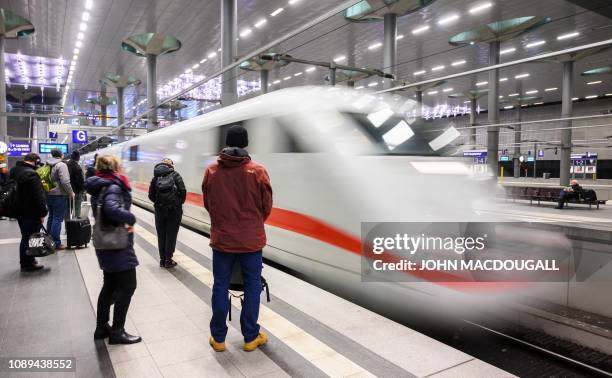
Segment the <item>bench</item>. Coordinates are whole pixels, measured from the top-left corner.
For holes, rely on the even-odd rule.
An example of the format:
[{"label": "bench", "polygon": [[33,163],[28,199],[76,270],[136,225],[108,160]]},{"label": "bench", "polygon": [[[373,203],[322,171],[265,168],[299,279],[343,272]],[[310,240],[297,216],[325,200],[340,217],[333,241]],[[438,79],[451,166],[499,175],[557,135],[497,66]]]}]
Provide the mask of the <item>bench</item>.
[{"label": "bench", "polygon": [[[515,202],[517,199],[522,200],[529,200],[531,205],[535,200],[539,204],[542,202],[558,202],[562,187],[540,187],[518,186],[506,186],[505,189],[506,198],[512,198]],[[571,203],[578,204],[588,204],[590,209],[594,204],[598,210],[599,209],[599,205],[607,203],[605,200],[590,200],[584,199],[581,195],[577,198],[566,198],[565,203],[567,204]]]}]

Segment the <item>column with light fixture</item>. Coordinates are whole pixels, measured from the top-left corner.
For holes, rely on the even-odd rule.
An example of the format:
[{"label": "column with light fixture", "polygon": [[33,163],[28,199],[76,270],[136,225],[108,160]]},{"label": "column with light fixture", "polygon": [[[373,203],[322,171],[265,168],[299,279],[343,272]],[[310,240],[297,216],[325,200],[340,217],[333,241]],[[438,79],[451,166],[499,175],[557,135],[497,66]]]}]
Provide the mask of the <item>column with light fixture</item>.
[{"label": "column with light fixture", "polygon": [[[499,69],[489,70],[488,97],[488,104],[487,108],[488,116],[488,121],[491,126],[499,123]],[[498,176],[498,168],[499,164],[498,160],[499,140],[499,126],[487,127],[487,162],[489,167],[489,171],[496,177]],[[498,65],[500,61],[500,41],[494,41],[489,43],[489,66]]]},{"label": "column with light fixture", "polygon": [[101,122],[101,126],[106,128],[107,124],[107,111],[108,99],[106,95],[106,86],[104,82],[100,82],[100,100]]},{"label": "column with light fixture", "polygon": [[124,125],[125,121],[125,108],[124,91],[126,87],[140,85],[141,81],[131,76],[117,75],[110,75],[105,75],[105,76],[102,80],[108,85],[116,88],[117,92],[117,126],[119,127],[118,136],[118,141],[121,142],[125,141],[125,131],[126,125]]},{"label": "column with light fixture", "polygon": [[[397,14],[393,13],[386,13],[384,17],[383,60],[383,69],[385,73],[394,74],[396,70],[397,58]],[[392,87],[393,81],[385,78],[384,83],[384,89]]]},{"label": "column with light fixture", "polygon": [[[571,156],[572,120],[567,120],[561,132],[560,176],[560,185],[565,186],[569,186],[570,177]],[[562,95],[562,118],[567,118],[572,117],[573,109],[573,72],[574,60],[568,60],[563,62]]]},{"label": "column with light fixture", "polygon": [[[221,34],[222,56],[222,67],[225,67],[233,63],[237,55],[237,0],[221,0]],[[237,73],[236,68],[222,73],[222,84],[221,106],[227,106],[236,103],[238,98],[237,93]]]},{"label": "column with light fixture", "polygon": [[177,51],[181,48],[181,43],[177,38],[159,33],[150,33],[137,34],[127,38],[122,41],[122,49],[138,56],[147,58],[147,103],[148,111],[147,115],[148,119],[148,132],[158,129],[157,112],[156,62],[157,57],[163,55]]},{"label": "column with light fixture", "polygon": [[7,115],[5,114],[7,110],[6,105],[6,79],[4,55],[5,51],[5,43],[6,39],[13,39],[26,37],[34,33],[35,30],[30,21],[6,9],[0,8],[0,95],[0,141],[8,142],[8,136]]}]

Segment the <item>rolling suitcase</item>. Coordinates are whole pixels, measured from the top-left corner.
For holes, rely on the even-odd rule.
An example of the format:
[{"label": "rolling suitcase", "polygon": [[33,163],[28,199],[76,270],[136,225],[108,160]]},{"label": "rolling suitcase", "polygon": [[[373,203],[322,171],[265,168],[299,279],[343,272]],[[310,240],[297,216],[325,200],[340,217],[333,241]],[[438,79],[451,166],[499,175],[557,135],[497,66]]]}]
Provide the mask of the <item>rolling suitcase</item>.
[{"label": "rolling suitcase", "polygon": [[74,210],[74,200],[70,200],[70,219],[66,220],[65,225],[67,237],[67,247],[70,248],[87,247],[91,240],[92,228],[88,218],[82,219],[75,217]]}]

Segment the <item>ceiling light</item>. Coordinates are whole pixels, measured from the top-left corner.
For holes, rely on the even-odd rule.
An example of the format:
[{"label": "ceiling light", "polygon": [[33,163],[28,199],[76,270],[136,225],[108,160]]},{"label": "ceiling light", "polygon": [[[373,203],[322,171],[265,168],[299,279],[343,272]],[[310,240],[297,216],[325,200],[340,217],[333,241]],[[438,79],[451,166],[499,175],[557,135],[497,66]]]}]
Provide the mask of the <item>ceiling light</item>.
[{"label": "ceiling light", "polygon": [[502,77],[504,78],[500,78],[499,81],[500,82],[504,82],[508,80],[508,78],[506,77]]},{"label": "ceiling light", "polygon": [[483,86],[488,84],[488,81],[484,81],[482,82],[478,82],[477,81],[476,86]]},{"label": "ceiling light", "polygon": [[533,94],[538,93],[538,90],[528,90],[530,91],[526,91],[525,94]]},{"label": "ceiling light", "polygon": [[424,70],[420,70],[422,71],[417,71],[412,74],[416,76],[426,73],[426,71]]},{"label": "ceiling light", "polygon": [[602,81],[601,80],[597,81],[587,82],[587,85],[594,85],[602,83]]},{"label": "ceiling light", "polygon": [[83,12],[82,16],[82,20],[85,21],[89,21],[90,17],[90,13],[88,12]]},{"label": "ceiling light", "polygon": [[514,97],[519,96],[519,93],[512,93],[514,94],[509,94],[508,97]]},{"label": "ceiling light", "polygon": [[543,102],[537,102],[533,103],[533,105],[541,105],[545,103]]},{"label": "ceiling light", "polygon": [[240,33],[240,37],[246,37],[252,33],[252,29],[248,28],[246,29],[245,29]]},{"label": "ceiling light", "polygon": [[359,86],[354,88],[357,90],[359,90],[364,88],[364,86]]},{"label": "ceiling light", "polygon": [[612,96],[612,93],[606,93],[605,96]]},{"label": "ceiling light", "polygon": [[282,81],[280,80],[277,80],[273,81],[273,84],[278,84]]},{"label": "ceiling light", "polygon": [[217,52],[221,52],[222,50],[223,49],[219,48],[218,47]]},{"label": "ceiling light", "polygon": [[404,38],[404,35],[401,34],[397,36],[396,39],[396,40],[400,40]]},{"label": "ceiling light", "polygon": [[429,29],[429,27],[428,25],[424,25],[424,26],[419,27],[412,30],[412,34],[418,34],[425,31]]},{"label": "ceiling light", "polygon": [[439,25],[443,25],[449,23],[458,19],[459,17],[459,15],[455,14],[448,16],[440,19],[438,22]]},{"label": "ceiling light", "polygon": [[378,85],[378,82],[371,82],[373,83],[369,83],[368,86],[369,87],[373,87]]},{"label": "ceiling light", "polygon": [[578,97],[574,97],[573,96],[572,101],[576,101],[580,99]]},{"label": "ceiling light", "polygon": [[200,64],[199,63],[192,66],[193,71],[194,70],[198,68],[199,68]]},{"label": "ceiling light", "polygon": [[469,13],[471,13],[473,14],[489,8],[493,5],[492,4],[491,2],[487,2],[487,3],[480,4],[476,6],[469,9]]},{"label": "ceiling light", "polygon": [[212,52],[210,53],[209,53],[207,57],[210,59],[214,58],[214,56],[215,58],[217,54],[216,52]]},{"label": "ceiling light", "polygon": [[556,87],[552,87],[550,88],[546,88],[545,90],[546,92],[555,91],[559,88]]},{"label": "ceiling light", "polygon": [[82,21],[79,25],[79,30],[81,31],[85,31],[87,28],[87,24],[83,22]]},{"label": "ceiling light", "polygon": [[515,79],[521,79],[527,77],[529,77],[529,73],[525,73],[517,75],[516,74]]},{"label": "ceiling light", "polygon": [[262,19],[258,21],[253,25],[257,28],[260,28],[267,23],[267,20],[266,19]]},{"label": "ceiling light", "polygon": [[274,17],[284,11],[284,8],[279,8],[277,9],[270,14],[270,16]]},{"label": "ceiling light", "polygon": [[344,60],[347,58],[344,56],[340,56],[333,59],[334,62],[339,62]]},{"label": "ceiling light", "polygon": [[307,73],[312,72],[316,70],[316,67],[311,67],[305,70]]},{"label": "ceiling light", "polygon": [[515,107],[511,105],[508,106],[504,106],[504,109],[512,109]]},{"label": "ceiling light", "polygon": [[379,48],[383,45],[381,42],[377,42],[373,44],[368,47],[369,50],[373,50]]},{"label": "ceiling light", "polygon": [[80,49],[78,48],[74,48],[73,53],[74,55],[78,55],[80,51]]},{"label": "ceiling light", "polygon": [[431,67],[433,68],[431,70],[435,72],[436,71],[438,71],[444,69],[445,67],[444,65],[440,65],[440,66]]},{"label": "ceiling light", "polygon": [[529,48],[539,46],[544,44],[547,42],[544,40],[539,40],[541,41],[531,42],[533,43],[529,43],[524,47]]},{"label": "ceiling light", "polygon": [[557,37],[557,40],[562,40],[575,37],[579,35],[581,33],[577,32],[572,32],[570,33],[564,34]]},{"label": "ceiling light", "polygon": [[303,74],[303,72],[299,72],[293,75],[295,76],[293,77],[297,77]]},{"label": "ceiling light", "polygon": [[460,61],[456,61],[451,64],[451,66],[457,66],[465,64],[467,62],[464,60],[458,60]]},{"label": "ceiling light", "polygon": [[77,40],[81,40],[84,39],[84,34],[83,32],[79,32],[77,35]]},{"label": "ceiling light", "polygon": [[86,0],[85,3],[85,9],[90,10],[93,6],[93,0]]},{"label": "ceiling light", "polygon": [[75,44],[76,47],[78,48],[82,47],[82,41],[76,41]]},{"label": "ceiling light", "polygon": [[208,60],[205,58],[203,59],[198,63],[202,64],[206,62]]},{"label": "ceiling light", "polygon": [[446,88],[441,91],[443,92],[449,92],[453,90],[453,88]]},{"label": "ceiling light", "polygon": [[599,96],[597,95],[588,95],[590,96],[585,96],[585,99],[591,99],[596,98]]},{"label": "ceiling light", "polygon": [[438,91],[436,90],[432,91],[431,91],[426,94],[430,95],[434,95],[438,93]]},{"label": "ceiling light", "polygon": [[283,80],[285,81],[291,79],[291,76],[286,76],[288,77],[284,77]]},{"label": "ceiling light", "polygon": [[502,55],[514,52],[516,51],[516,48],[512,47],[511,47],[500,51],[501,56]]},{"label": "ceiling light", "polygon": [[290,0],[287,2],[291,5],[298,3],[300,0]]},{"label": "ceiling light", "polygon": [[500,95],[499,98],[502,99],[503,99],[504,96]]}]

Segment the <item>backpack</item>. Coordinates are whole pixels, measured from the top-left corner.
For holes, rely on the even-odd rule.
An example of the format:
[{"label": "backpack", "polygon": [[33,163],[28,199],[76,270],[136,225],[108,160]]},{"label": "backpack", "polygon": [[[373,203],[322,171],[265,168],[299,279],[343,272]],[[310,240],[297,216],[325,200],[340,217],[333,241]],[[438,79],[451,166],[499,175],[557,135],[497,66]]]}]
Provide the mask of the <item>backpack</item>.
[{"label": "backpack", "polygon": [[11,217],[15,216],[17,206],[18,188],[17,181],[10,179],[0,187],[0,216]]},{"label": "backpack", "polygon": [[597,196],[595,191],[592,189],[585,189],[583,193],[583,199],[586,201],[595,201],[597,200]]},{"label": "backpack", "polygon": [[43,189],[47,193],[56,187],[56,185],[52,177],[52,166],[48,164],[45,164],[45,165],[37,169],[36,171],[40,178],[42,183]]},{"label": "backpack", "polygon": [[156,200],[155,205],[163,207],[168,207],[177,206],[179,202],[177,185],[176,185],[173,172],[162,176],[158,177],[156,181]]}]

